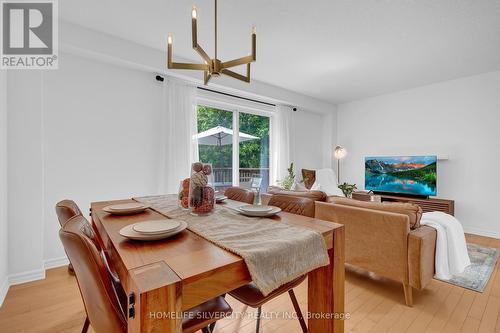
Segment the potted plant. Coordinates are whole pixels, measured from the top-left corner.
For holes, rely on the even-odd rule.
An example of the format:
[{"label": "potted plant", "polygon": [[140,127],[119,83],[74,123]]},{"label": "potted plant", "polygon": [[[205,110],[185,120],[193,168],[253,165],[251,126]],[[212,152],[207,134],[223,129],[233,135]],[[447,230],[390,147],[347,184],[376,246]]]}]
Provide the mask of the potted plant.
[{"label": "potted plant", "polygon": [[352,198],[352,194],[357,188],[356,184],[349,184],[345,182],[344,183],[338,186],[338,188],[342,190],[343,194],[348,198]]},{"label": "potted plant", "polygon": [[278,182],[280,186],[284,189],[289,190],[291,189],[295,181],[295,175],[293,169],[293,162],[292,162],[287,170],[288,174],[284,179]]}]

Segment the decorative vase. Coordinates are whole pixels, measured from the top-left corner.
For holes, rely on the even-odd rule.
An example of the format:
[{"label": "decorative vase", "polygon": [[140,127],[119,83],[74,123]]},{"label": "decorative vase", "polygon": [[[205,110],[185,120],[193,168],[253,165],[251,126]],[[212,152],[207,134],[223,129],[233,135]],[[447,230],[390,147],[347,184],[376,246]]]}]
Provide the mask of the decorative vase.
[{"label": "decorative vase", "polygon": [[187,178],[180,182],[180,184],[178,196],[178,204],[181,209],[188,210],[189,208],[189,194],[190,180],[191,179]]},{"label": "decorative vase", "polygon": [[205,215],[209,214],[214,210],[215,204],[215,190],[213,184],[213,176],[211,164],[204,164],[200,162],[192,163],[191,170],[191,176],[189,184],[189,208],[192,215]]}]

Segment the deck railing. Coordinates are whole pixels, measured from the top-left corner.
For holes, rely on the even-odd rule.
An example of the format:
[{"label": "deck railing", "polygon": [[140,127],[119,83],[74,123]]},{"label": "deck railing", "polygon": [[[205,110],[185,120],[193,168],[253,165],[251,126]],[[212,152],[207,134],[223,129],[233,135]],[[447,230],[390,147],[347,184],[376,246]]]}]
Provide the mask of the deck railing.
[{"label": "deck railing", "polygon": [[[269,168],[239,168],[239,180],[240,184],[250,182],[252,178],[258,177],[262,178],[261,189],[266,189],[269,185]],[[226,188],[232,186],[232,176],[233,172],[232,168],[228,167],[223,168],[218,167],[214,168],[213,167],[215,187],[218,189]]]}]

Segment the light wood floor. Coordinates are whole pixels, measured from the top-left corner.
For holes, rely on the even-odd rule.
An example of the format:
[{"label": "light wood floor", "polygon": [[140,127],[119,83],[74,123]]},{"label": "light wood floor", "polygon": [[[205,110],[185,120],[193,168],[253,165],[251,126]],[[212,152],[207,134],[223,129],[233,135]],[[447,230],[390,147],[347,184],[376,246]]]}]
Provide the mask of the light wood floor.
[{"label": "light wood floor", "polygon": [[[402,285],[387,280],[368,276],[356,272],[348,271],[346,275],[346,311],[351,314],[351,319],[346,321],[346,332],[500,332],[500,277],[498,262],[492,277],[483,293],[478,293],[435,280],[423,292],[414,291],[414,308],[405,307]],[[0,310],[0,332],[80,332],[85,317],[83,307],[75,279],[63,268],[49,270],[45,280],[25,284],[11,287],[3,306]],[[218,322],[215,332],[255,332],[255,320],[247,316],[237,319],[228,319]],[[261,332],[279,332],[288,333],[301,332],[298,321],[293,319],[263,319]],[[274,300],[263,308],[269,315],[293,310],[288,294]],[[471,235],[467,235],[467,241],[493,247],[500,247],[500,239],[495,239]],[[303,310],[307,310],[306,282],[295,290]],[[233,299],[227,297],[235,312],[255,313],[254,309],[246,309]]]}]

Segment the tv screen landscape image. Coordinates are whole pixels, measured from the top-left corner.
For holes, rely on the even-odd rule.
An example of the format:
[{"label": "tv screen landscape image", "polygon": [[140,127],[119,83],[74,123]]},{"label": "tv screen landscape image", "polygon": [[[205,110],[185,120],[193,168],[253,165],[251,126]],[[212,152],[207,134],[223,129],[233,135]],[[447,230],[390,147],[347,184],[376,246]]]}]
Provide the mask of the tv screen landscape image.
[{"label": "tv screen landscape image", "polygon": [[365,157],[365,189],[377,192],[382,192],[423,196],[435,196],[437,192],[436,186],[437,170],[437,156],[383,156],[381,157]]}]

